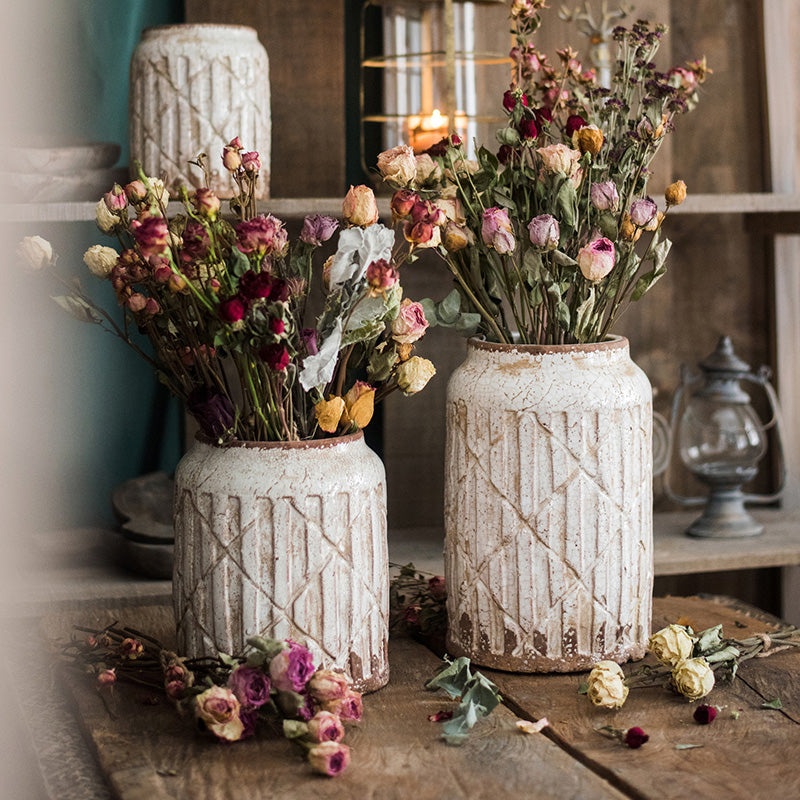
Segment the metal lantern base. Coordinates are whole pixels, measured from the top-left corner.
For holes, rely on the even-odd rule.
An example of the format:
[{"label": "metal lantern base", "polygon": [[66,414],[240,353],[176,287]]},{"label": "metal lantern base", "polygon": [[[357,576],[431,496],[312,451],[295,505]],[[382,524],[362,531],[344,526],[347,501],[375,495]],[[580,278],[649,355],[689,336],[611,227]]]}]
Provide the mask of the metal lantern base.
[{"label": "metal lantern base", "polygon": [[706,538],[738,538],[761,535],[765,527],[756,521],[748,512],[745,507],[743,494],[739,489],[733,490],[712,492],[702,515],[690,525],[686,532],[690,536]]}]

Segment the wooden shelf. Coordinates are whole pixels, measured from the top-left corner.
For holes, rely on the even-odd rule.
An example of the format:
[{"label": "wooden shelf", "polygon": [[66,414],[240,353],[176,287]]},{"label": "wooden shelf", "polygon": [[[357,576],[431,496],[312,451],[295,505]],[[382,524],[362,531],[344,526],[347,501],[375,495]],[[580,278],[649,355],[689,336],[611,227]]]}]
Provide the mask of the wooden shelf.
[{"label": "wooden shelf", "polygon": [[[762,193],[742,193],[738,194],[705,194],[689,195],[684,203],[672,210],[670,214],[730,214],[761,215],[766,218],[776,218],[782,230],[786,227],[783,222],[789,219],[795,232],[800,232],[795,220],[800,220],[800,193],[786,194]],[[95,201],[5,204],[0,205],[0,223],[19,223],[95,221]],[[276,198],[259,202],[259,211],[287,219],[298,219],[313,213],[337,217],[341,212],[342,197],[328,198]],[[382,196],[379,200],[379,209],[383,217],[389,217],[389,199]],[[176,201],[168,206],[170,213],[178,213],[181,205]]]}]

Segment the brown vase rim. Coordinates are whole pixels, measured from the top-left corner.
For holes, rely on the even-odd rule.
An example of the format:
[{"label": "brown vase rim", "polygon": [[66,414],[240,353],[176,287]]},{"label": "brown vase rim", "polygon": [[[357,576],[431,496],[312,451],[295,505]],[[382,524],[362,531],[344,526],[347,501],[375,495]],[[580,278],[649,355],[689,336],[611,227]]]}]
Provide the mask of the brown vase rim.
[{"label": "brown vase rim", "polygon": [[222,449],[233,447],[238,448],[263,449],[307,449],[328,447],[357,441],[364,438],[363,430],[354,433],[325,439],[311,439],[291,441],[261,441],[235,440],[223,444],[219,444],[201,432],[195,433],[195,439],[204,444]]},{"label": "brown vase rim", "polygon": [[628,338],[618,335],[611,335],[604,341],[592,343],[552,345],[505,343],[490,342],[477,338],[468,338],[468,347],[478,350],[496,352],[505,352],[518,351],[531,354],[562,354],[578,352],[612,351],[627,348],[629,344]]},{"label": "brown vase rim", "polygon": [[257,30],[251,26],[233,24],[217,23],[175,23],[170,24],[147,26],[142,31],[141,38],[156,33],[164,33],[174,31],[188,31],[192,29],[213,30],[224,30],[232,32],[236,32],[251,33],[257,35]]}]

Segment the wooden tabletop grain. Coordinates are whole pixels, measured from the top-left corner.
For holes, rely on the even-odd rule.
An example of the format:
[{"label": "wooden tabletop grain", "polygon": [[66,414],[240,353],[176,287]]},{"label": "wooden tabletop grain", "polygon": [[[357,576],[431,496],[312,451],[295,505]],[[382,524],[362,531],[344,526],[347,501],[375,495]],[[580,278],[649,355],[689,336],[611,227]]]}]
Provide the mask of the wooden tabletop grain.
[{"label": "wooden tabletop grain", "polygon": [[[800,798],[800,654],[796,650],[746,662],[733,685],[718,685],[705,701],[722,709],[713,724],[702,727],[693,721],[694,705],[663,688],[633,689],[623,709],[611,711],[595,708],[578,691],[581,675],[520,675],[480,669],[500,687],[505,703],[477,725],[463,747],[448,747],[440,738],[439,726],[427,717],[454,704],[443,694],[424,691],[424,684],[441,666],[438,657],[420,643],[400,637],[390,642],[391,680],[386,688],[365,697],[363,722],[350,727],[346,740],[352,748],[352,764],[344,775],[332,781],[313,774],[291,742],[268,734],[233,745],[217,744],[197,732],[191,720],[178,716],[169,704],[145,705],[153,693],[138,686],[117,684],[112,704],[104,703],[88,676],[66,672],[65,684],[82,727],[114,796],[123,800],[187,798],[194,800],[320,798],[445,800],[506,797],[568,800],[724,798]],[[775,628],[778,621],[753,609],[708,598],[664,598],[655,600],[654,629],[682,618],[697,630],[721,623],[726,635],[741,637]],[[164,604],[120,609],[84,607],[44,619],[47,638],[67,636],[71,624],[101,625],[114,620],[169,640],[171,609]],[[651,738],[641,749],[633,750],[600,735],[596,729],[606,725],[622,729],[639,725]],[[519,718],[534,720],[546,717],[551,725],[540,734],[521,734],[514,723]],[[764,709],[761,704],[780,697],[782,710]]]}]

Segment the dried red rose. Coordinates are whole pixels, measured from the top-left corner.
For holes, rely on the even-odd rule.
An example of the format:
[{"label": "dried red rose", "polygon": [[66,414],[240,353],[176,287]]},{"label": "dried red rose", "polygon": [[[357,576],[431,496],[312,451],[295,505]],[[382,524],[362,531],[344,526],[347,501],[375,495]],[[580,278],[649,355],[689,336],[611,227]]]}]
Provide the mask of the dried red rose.
[{"label": "dried red rose", "polygon": [[627,746],[632,749],[638,749],[649,740],[649,735],[644,732],[640,727],[634,727],[627,730],[624,735],[624,741]]},{"label": "dried red rose", "polygon": [[700,705],[695,710],[693,716],[695,721],[699,724],[704,725],[709,724],[714,721],[718,712],[716,707],[709,705]]}]

